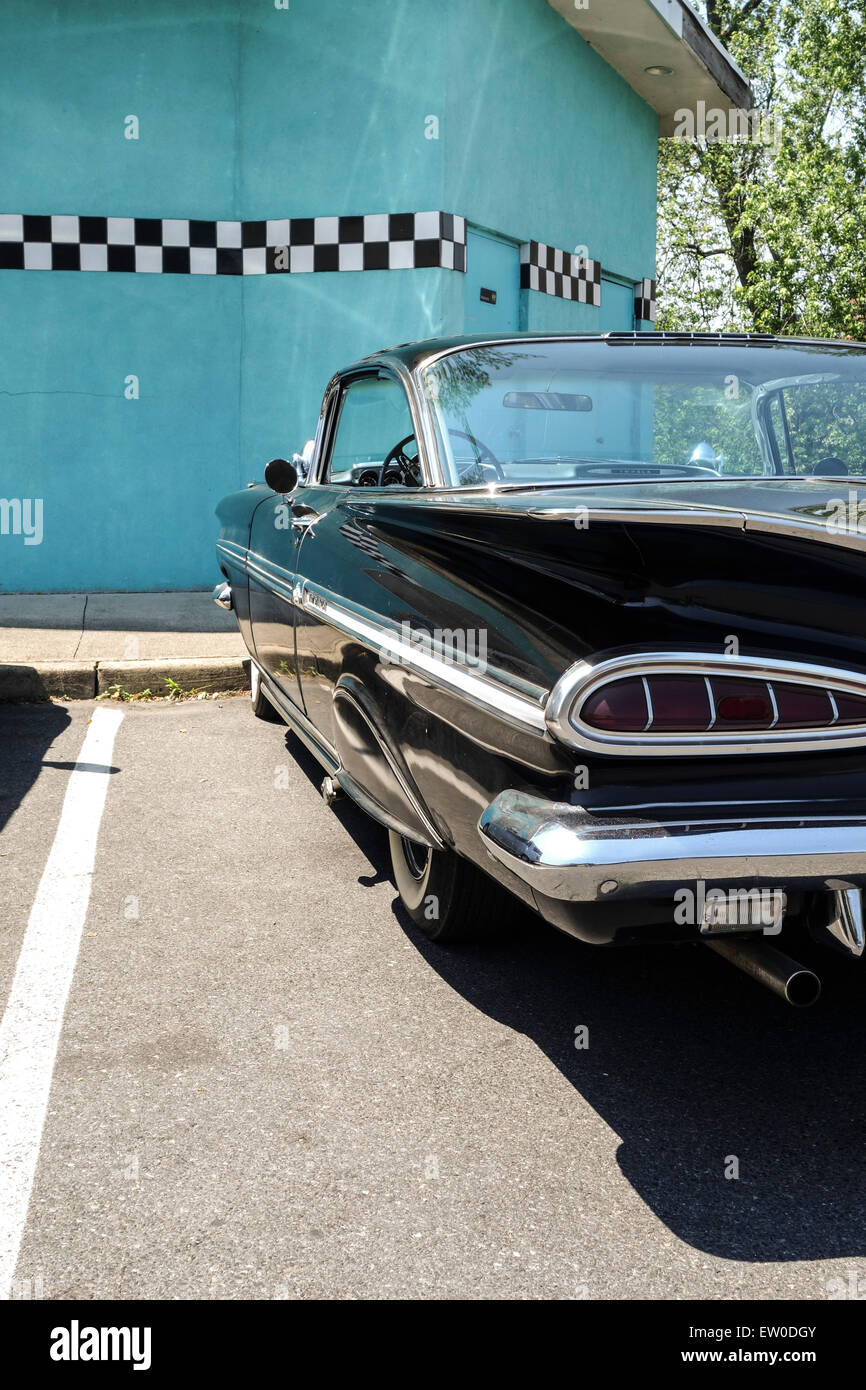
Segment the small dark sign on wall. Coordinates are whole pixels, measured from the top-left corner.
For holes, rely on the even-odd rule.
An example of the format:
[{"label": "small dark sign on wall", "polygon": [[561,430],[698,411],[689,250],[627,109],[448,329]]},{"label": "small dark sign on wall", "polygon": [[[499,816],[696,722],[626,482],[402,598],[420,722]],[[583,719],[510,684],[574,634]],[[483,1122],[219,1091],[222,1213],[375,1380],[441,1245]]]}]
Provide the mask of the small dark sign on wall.
[{"label": "small dark sign on wall", "polygon": [[480,290],[480,300],[485,303],[492,304],[496,304],[497,295],[496,290],[483,287]]}]

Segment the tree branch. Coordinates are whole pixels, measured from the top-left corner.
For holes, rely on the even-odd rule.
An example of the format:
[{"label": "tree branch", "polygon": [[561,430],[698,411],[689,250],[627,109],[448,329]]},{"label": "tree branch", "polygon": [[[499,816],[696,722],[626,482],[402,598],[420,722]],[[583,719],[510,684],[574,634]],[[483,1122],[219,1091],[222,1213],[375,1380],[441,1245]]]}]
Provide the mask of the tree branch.
[{"label": "tree branch", "polygon": [[682,249],[689,252],[702,259],[722,255],[731,256],[731,250],[730,246],[705,250],[693,243],[684,243]]},{"label": "tree branch", "polygon": [[[738,11],[728,24],[720,32],[716,30],[718,36],[723,43],[727,43],[732,36],[736,33],[746,19],[762,4],[765,0],[748,0],[742,10]],[[708,19],[709,17],[709,5],[708,7]]]}]

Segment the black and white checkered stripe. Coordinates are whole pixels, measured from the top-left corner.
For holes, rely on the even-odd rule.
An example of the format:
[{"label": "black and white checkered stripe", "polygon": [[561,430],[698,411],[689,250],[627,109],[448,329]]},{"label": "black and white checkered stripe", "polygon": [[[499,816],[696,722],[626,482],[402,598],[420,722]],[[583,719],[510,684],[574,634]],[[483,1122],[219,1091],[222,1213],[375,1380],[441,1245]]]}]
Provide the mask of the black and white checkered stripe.
[{"label": "black and white checkered stripe", "polygon": [[466,269],[466,219],[453,214],[430,212],[248,221],[0,214],[0,268],[228,275],[441,267],[461,271]]},{"label": "black and white checkered stripe", "polygon": [[601,265],[599,261],[580,256],[534,241],[520,245],[521,287],[535,290],[566,299],[599,307],[601,303]]},{"label": "black and white checkered stripe", "polygon": [[656,316],[656,304],[657,282],[653,279],[645,278],[636,285],[635,304],[635,319],[655,322]]}]

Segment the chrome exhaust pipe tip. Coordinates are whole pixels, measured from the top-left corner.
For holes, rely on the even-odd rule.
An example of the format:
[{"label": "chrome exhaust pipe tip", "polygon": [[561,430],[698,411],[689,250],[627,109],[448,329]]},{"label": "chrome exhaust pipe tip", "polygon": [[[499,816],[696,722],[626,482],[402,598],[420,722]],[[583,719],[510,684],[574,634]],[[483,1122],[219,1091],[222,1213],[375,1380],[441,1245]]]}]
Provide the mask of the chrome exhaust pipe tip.
[{"label": "chrome exhaust pipe tip", "polygon": [[763,941],[748,938],[722,937],[704,941],[708,947],[755,980],[770,989],[795,1008],[806,1008],[816,1003],[821,993],[821,980],[814,972]]},{"label": "chrome exhaust pipe tip", "polygon": [[783,996],[792,1007],[805,1008],[810,1007],[815,1004],[821,995],[822,987],[820,978],[812,971],[805,967],[798,967],[788,979],[785,984]]}]

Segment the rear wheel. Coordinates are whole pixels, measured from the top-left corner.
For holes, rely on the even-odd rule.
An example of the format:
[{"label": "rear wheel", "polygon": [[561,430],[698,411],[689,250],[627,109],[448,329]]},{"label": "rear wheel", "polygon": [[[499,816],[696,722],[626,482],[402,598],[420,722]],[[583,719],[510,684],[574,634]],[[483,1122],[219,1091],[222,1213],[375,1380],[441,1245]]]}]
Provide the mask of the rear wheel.
[{"label": "rear wheel", "polygon": [[253,714],[258,718],[271,722],[280,723],[284,722],[280,714],[270,702],[264,692],[262,685],[260,671],[255,661],[251,661],[250,669],[251,687],[251,705]]},{"label": "rear wheel", "polygon": [[453,852],[431,849],[389,830],[389,845],[394,878],[403,906],[412,919],[430,940],[442,944],[483,939],[506,926],[520,908],[513,897],[472,864]]}]

